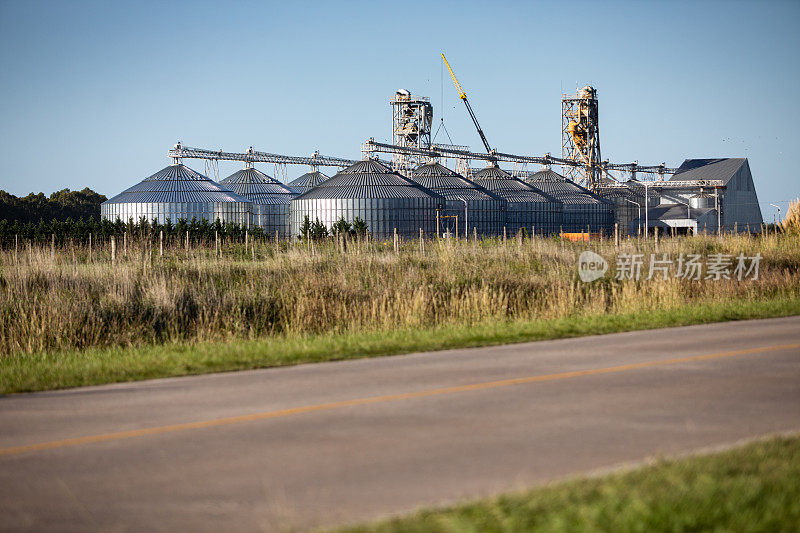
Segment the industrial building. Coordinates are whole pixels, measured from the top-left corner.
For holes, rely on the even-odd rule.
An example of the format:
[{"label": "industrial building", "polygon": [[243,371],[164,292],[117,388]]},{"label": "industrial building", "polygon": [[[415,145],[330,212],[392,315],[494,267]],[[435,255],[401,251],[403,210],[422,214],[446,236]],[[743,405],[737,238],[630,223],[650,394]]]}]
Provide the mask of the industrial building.
[{"label": "industrial building", "polygon": [[292,200],[290,210],[292,236],[300,236],[300,229],[306,216],[312,222],[318,220],[329,228],[342,217],[352,224],[357,217],[366,222],[369,234],[376,239],[392,238],[395,231],[402,237],[417,238],[421,229],[428,237],[436,232],[436,211],[444,208],[445,198],[393,171],[377,161],[366,159],[354,164]]},{"label": "industrial building", "polygon": [[427,163],[415,169],[411,177],[413,181],[445,198],[444,209],[439,212],[439,232],[448,231],[452,234],[459,234],[463,235],[475,233],[484,236],[494,236],[501,235],[505,224],[506,207],[507,201],[438,163]]},{"label": "industrial building", "polygon": [[[750,168],[747,158],[724,158],[720,159],[686,159],[668,181],[695,180],[699,182],[706,180],[718,180],[723,182],[725,188],[713,199],[719,203],[722,230],[727,232],[738,231],[758,231],[763,221],[762,215],[758,201]],[[690,201],[695,195],[684,194],[680,189],[672,190],[667,188],[662,192],[661,205],[670,199],[680,204],[689,196]],[[716,192],[711,188],[704,190],[700,184],[699,192],[709,196]]]},{"label": "industrial building", "polygon": [[276,235],[280,238],[287,238],[290,232],[289,223],[289,209],[291,199],[298,196],[298,192],[288,187],[275,179],[253,167],[252,163],[246,162],[243,169],[222,180],[222,185],[252,202],[250,226],[260,228],[268,235],[272,236]]},{"label": "industrial building", "polygon": [[[664,228],[675,228],[679,232],[717,232],[718,225],[722,232],[760,231],[763,220],[747,158],[722,158],[718,159],[686,159],[670,178],[659,184],[653,191],[647,183],[629,183],[629,188],[644,190],[644,199],[649,209],[630,223],[629,230],[633,227]],[[694,184],[687,188],[686,183]]]},{"label": "industrial building", "polygon": [[613,202],[594,194],[587,189],[569,180],[550,169],[544,169],[529,176],[525,181],[529,184],[544,192],[563,203],[563,216],[562,227],[564,232],[571,233],[579,233],[586,232],[610,235],[614,232],[615,214],[615,207]]},{"label": "industrial building", "polygon": [[248,199],[241,196],[184,165],[176,162],[101,204],[101,218],[113,221],[120,220],[137,222],[144,217],[147,221],[157,220],[161,225],[169,221],[174,223],[182,219],[187,221],[204,219],[213,222],[217,220],[223,223],[233,223],[245,226],[249,225],[252,203]]},{"label": "industrial building", "polygon": [[514,235],[523,229],[527,232],[535,231],[536,234],[551,234],[559,232],[563,223],[563,216],[564,204],[560,201],[534,187],[519,180],[492,163],[472,176],[472,181],[507,201],[505,226],[507,234]]},{"label": "industrial building", "polygon": [[330,177],[317,170],[313,170],[302,175],[288,183],[287,185],[299,193],[303,193],[312,188],[318,185]]}]

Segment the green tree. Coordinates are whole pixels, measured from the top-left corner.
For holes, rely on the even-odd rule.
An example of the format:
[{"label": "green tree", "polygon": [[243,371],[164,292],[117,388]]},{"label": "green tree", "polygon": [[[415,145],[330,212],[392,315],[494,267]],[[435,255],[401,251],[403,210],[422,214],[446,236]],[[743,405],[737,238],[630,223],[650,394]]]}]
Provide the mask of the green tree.
[{"label": "green tree", "polygon": [[315,240],[321,240],[329,236],[328,230],[324,223],[323,223],[317,218],[311,227],[311,237]]},{"label": "green tree", "polygon": [[355,217],[352,227],[354,232],[356,236],[362,237],[366,235],[368,231],[368,226],[366,222],[359,217]]},{"label": "green tree", "polygon": [[308,215],[304,215],[303,222],[299,229],[299,233],[298,238],[303,241],[307,236],[309,236],[311,232],[311,228],[312,224],[311,223]]},{"label": "green tree", "polygon": [[333,224],[331,230],[334,235],[347,236],[354,234],[353,226],[342,216],[340,219]]}]

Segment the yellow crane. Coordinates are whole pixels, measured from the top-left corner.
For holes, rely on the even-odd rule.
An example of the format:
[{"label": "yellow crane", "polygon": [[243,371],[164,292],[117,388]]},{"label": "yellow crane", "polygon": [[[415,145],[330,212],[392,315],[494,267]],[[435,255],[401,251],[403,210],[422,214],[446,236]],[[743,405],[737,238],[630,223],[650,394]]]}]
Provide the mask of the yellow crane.
[{"label": "yellow crane", "polygon": [[442,58],[451,76],[453,82],[459,94],[459,98],[464,102],[471,118],[486,149],[487,153],[492,154],[492,150],[480,126],[473,110],[468,100],[466,95],[457,79],[444,54],[442,53]]}]

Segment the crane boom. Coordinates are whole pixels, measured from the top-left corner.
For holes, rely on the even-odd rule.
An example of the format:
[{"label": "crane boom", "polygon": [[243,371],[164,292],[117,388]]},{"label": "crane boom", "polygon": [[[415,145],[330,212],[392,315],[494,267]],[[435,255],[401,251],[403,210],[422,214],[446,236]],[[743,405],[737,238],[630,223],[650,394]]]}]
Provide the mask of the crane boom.
[{"label": "crane boom", "polygon": [[487,153],[492,154],[492,150],[479,124],[476,116],[469,102],[466,94],[463,90],[447,60],[442,52],[442,59],[447,67],[456,88],[459,94],[460,99],[463,100],[470,116],[485,147]]},{"label": "crane boom", "polygon": [[467,100],[467,95],[463,90],[447,60],[442,52],[442,58],[444,62],[447,67],[450,74],[453,82],[459,94],[459,97],[463,100]]}]

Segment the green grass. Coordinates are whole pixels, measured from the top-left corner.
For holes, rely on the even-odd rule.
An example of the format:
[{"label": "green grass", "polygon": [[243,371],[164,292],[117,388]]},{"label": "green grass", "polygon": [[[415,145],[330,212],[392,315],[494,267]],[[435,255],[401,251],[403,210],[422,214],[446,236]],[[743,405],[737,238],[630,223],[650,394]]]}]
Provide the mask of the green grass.
[{"label": "green grass", "polygon": [[25,355],[0,359],[0,393],[26,392],[118,382],[325,361],[381,356],[404,353],[491,345],[724,321],[784,316],[800,314],[800,298],[776,298],[758,301],[738,300],[693,303],[669,309],[654,310],[648,313],[607,314],[524,321],[490,321],[468,325],[449,326],[427,329],[408,328],[391,331],[362,333],[328,333],[305,336],[278,336],[257,340],[234,340],[226,342],[174,343],[153,346],[100,348]]},{"label": "green grass", "polygon": [[631,471],[595,478],[571,480],[518,494],[512,494],[446,509],[421,511],[411,516],[344,530],[352,533],[361,532],[495,532],[540,531],[544,532],[583,531],[633,532],[692,531],[792,532],[800,530],[800,437],[782,437],[753,443],[734,449],[709,455],[666,461]]}]

